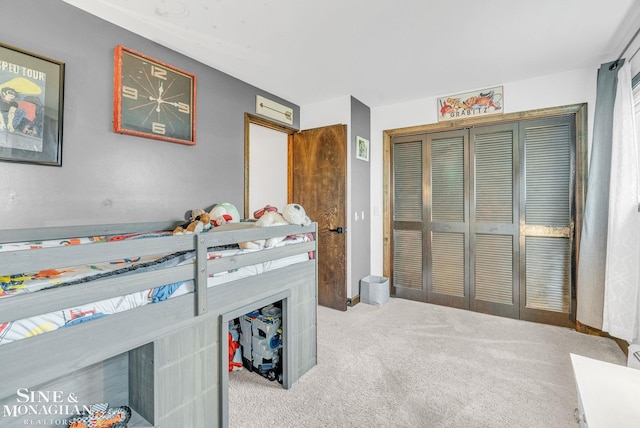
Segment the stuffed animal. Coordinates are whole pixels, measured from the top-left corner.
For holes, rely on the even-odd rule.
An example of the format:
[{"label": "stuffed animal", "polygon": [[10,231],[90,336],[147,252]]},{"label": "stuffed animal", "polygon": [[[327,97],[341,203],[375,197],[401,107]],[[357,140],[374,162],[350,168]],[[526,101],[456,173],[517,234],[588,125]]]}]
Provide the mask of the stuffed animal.
[{"label": "stuffed animal", "polygon": [[[283,225],[289,224],[279,212],[275,211],[266,211],[254,224],[255,227],[265,227]],[[243,242],[239,243],[240,248],[245,249],[252,249],[271,248],[285,238],[271,238],[266,240],[259,240]]]},{"label": "stuffed animal", "polygon": [[297,204],[287,204],[283,210],[282,215],[286,221],[290,224],[298,224],[302,226],[308,226],[311,222],[310,218],[306,214],[305,210],[301,205]]},{"label": "stuffed animal", "polygon": [[201,209],[195,209],[191,211],[190,222],[177,227],[173,231],[173,235],[178,235],[198,233],[209,230],[212,226],[210,214]]},{"label": "stuffed animal", "polygon": [[253,213],[255,219],[258,219],[266,213],[268,212],[272,212],[276,211],[277,213],[277,208],[273,206],[269,205],[266,205],[264,208],[257,210]]},{"label": "stuffed animal", "polygon": [[221,203],[213,206],[209,212],[213,225],[216,227],[226,223],[236,223],[240,221],[240,217],[239,213],[237,209],[233,204],[229,203]]},{"label": "stuffed animal", "polygon": [[209,212],[199,209],[192,210],[189,222],[177,227],[173,232],[174,235],[191,234],[209,230],[212,226],[216,227],[226,223],[235,223],[240,221],[240,216],[238,210],[233,204],[227,203],[221,203],[213,206]]},{"label": "stuffed animal", "polygon": [[[311,221],[307,215],[303,207],[298,204],[287,204],[282,213],[266,210],[254,224],[255,227],[265,227],[292,224],[304,226],[310,225]],[[239,243],[240,248],[249,249],[272,248],[285,239],[285,237],[276,237],[265,240],[260,240],[244,242]]]}]

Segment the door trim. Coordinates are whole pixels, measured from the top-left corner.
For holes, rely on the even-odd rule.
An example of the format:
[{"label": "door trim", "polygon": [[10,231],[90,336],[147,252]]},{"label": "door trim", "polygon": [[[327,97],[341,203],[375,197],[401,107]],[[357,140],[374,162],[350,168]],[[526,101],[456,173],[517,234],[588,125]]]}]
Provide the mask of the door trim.
[{"label": "door trim", "polygon": [[245,112],[244,120],[244,212],[243,216],[245,219],[250,218],[249,208],[250,150],[250,125],[252,124],[264,127],[287,134],[289,150],[288,161],[288,197],[291,198],[291,181],[290,177],[291,165],[291,136],[300,130]]},{"label": "door trim", "polygon": [[[392,137],[412,135],[490,125],[559,116],[575,115],[576,135],[576,164],[574,197],[575,201],[575,221],[577,226],[582,224],[586,193],[586,187],[588,146],[587,103],[576,104],[487,117],[465,119],[393,129],[383,131],[383,275],[388,278],[393,279],[391,233],[392,235],[391,191],[392,177],[391,152],[392,148],[391,141]],[[577,267],[578,260],[581,228],[576,226],[574,244],[573,264]],[[575,278],[574,280],[572,294],[575,295]]]}]

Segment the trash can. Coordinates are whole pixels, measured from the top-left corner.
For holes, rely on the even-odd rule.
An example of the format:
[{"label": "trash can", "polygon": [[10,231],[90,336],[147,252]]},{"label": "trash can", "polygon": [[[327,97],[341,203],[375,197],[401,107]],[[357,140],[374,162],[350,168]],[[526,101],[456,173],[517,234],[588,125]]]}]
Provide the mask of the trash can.
[{"label": "trash can", "polygon": [[388,301],[390,296],[389,284],[389,280],[385,277],[369,275],[360,280],[360,300],[361,302],[373,305],[382,305]]}]

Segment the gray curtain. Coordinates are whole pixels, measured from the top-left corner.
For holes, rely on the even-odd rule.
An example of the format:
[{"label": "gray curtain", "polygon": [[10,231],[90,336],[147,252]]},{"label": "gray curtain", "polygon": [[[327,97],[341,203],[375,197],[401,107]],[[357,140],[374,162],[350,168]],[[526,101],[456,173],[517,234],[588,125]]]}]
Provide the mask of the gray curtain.
[{"label": "gray curtain", "polygon": [[588,178],[586,203],[582,228],[577,277],[577,322],[602,330],[603,318],[609,202],[609,192],[612,148],[613,114],[618,78],[618,71],[625,60],[619,60],[601,65],[598,71],[597,88],[592,144]]}]

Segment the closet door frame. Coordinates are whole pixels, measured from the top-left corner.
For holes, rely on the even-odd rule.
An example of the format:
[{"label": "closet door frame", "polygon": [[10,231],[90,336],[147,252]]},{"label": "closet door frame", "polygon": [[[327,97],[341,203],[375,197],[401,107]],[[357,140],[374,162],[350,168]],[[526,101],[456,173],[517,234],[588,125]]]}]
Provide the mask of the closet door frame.
[{"label": "closet door frame", "polygon": [[[573,193],[575,212],[575,224],[580,225],[582,221],[586,195],[586,187],[588,146],[587,103],[570,105],[480,118],[472,118],[440,123],[393,129],[383,131],[383,275],[389,278],[393,278],[393,260],[392,235],[393,231],[392,216],[391,186],[392,182],[392,165],[391,161],[392,145],[391,141],[392,137],[438,132],[472,127],[507,123],[561,116],[574,115],[576,133],[575,154],[575,177]],[[580,228],[576,228],[573,239],[572,263],[577,267],[580,241]],[[575,322],[575,310],[568,314],[568,320],[549,320],[555,324],[565,324]],[[572,276],[572,295],[575,299],[575,276]],[[390,287],[393,291],[393,282]],[[571,307],[575,307],[574,301]]]}]

